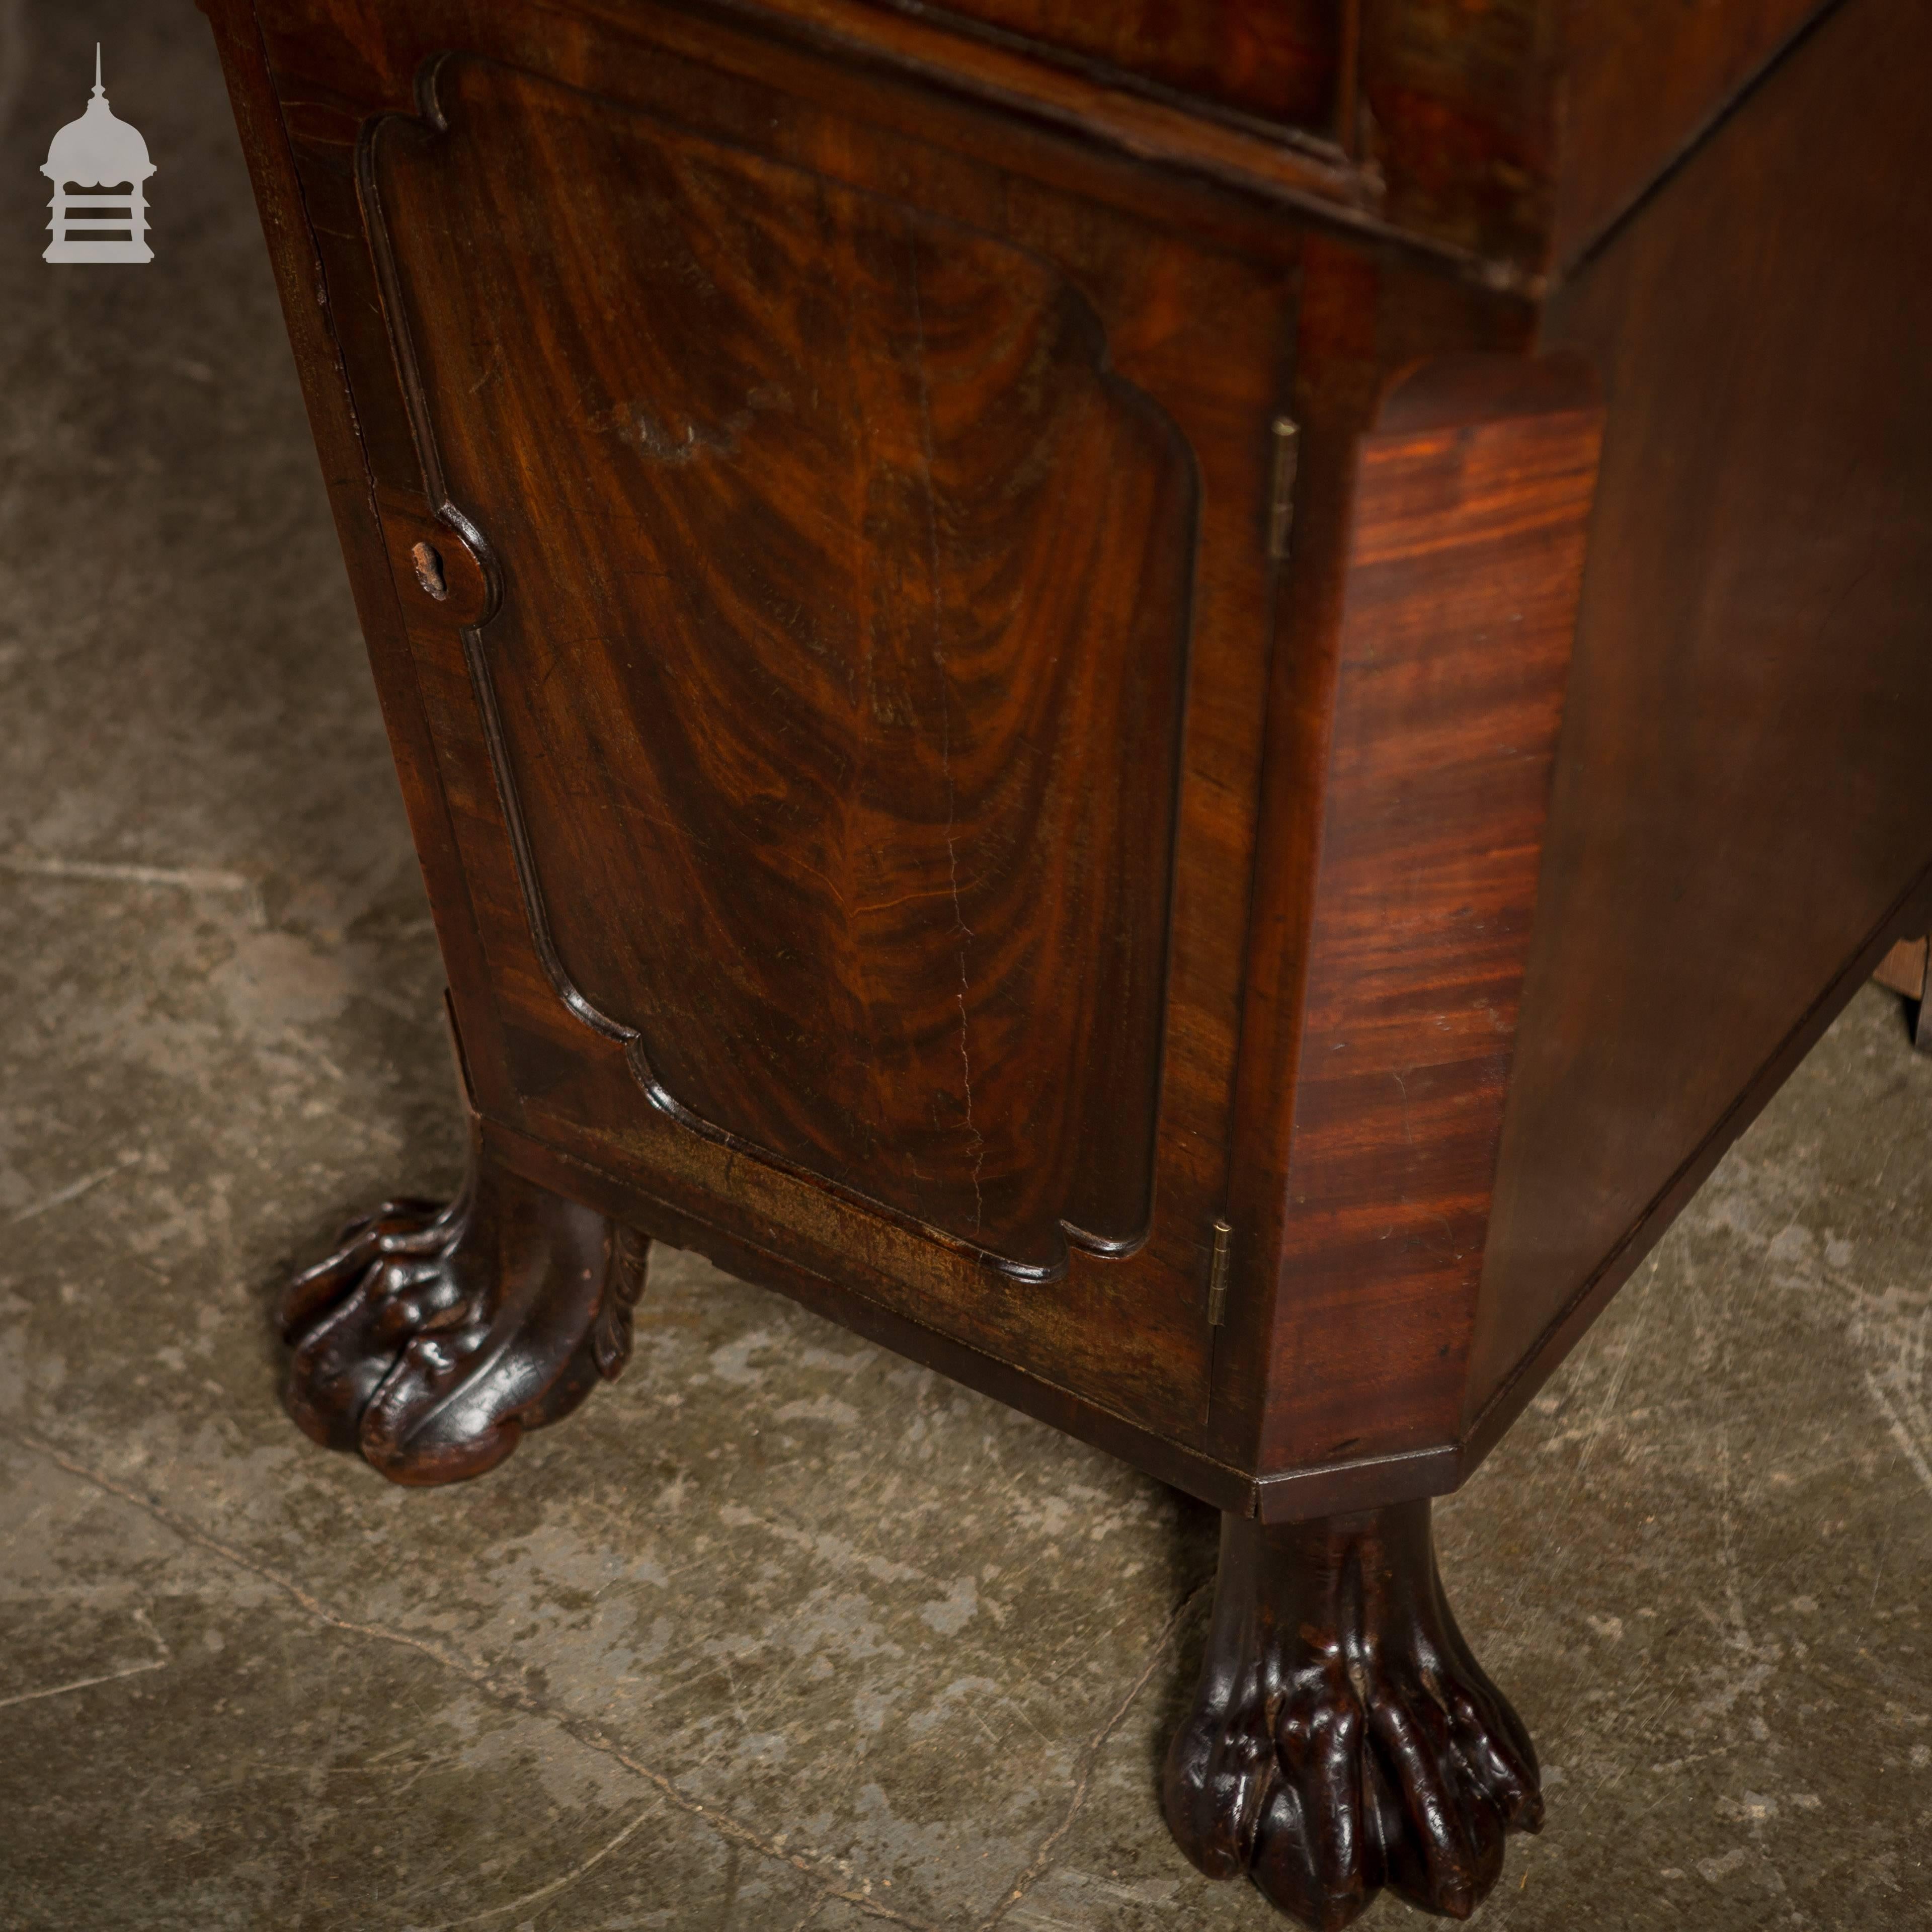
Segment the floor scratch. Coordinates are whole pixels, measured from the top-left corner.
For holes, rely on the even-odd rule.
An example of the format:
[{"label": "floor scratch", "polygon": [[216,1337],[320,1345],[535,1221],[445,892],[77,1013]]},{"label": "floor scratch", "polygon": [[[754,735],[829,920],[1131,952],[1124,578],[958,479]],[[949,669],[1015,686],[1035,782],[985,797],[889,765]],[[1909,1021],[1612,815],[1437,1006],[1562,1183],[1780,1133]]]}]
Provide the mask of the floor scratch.
[{"label": "floor scratch", "polygon": [[138,1162],[140,1155],[132,1150],[123,1152],[112,1163],[80,1178],[39,1202],[16,1212],[10,1218],[14,1226],[28,1221],[82,1196],[99,1184]]},{"label": "floor scratch", "polygon": [[1198,1602],[1212,1590],[1213,1579],[1204,1579],[1187,1592],[1162,1629],[1141,1673],[1082,1750],[1076,1778],[1061,1816],[1040,1842],[1028,1864],[1016,1876],[998,1904],[974,1931],[992,1932],[1017,1906],[1050,1868],[1054,1850],[1071,1830],[1084,1806],[1092,1774],[1100,1754],[1152,1679]]},{"label": "floor scratch", "polygon": [[662,1808],[662,1798],[656,1798],[601,1847],[567,1872],[543,1886],[512,1900],[458,1919],[443,1922],[436,1926],[424,1928],[422,1932],[454,1932],[454,1928],[478,1924],[549,1898],[570,1886],[617,1849]]},{"label": "floor scratch", "polygon": [[69,1693],[168,1667],[170,1659],[164,1658],[146,1660],[119,1670],[0,1698],[0,1708],[66,1694]]},{"label": "floor scratch", "polygon": [[823,1890],[867,1916],[916,1932],[940,1932],[929,1922],[895,1910],[832,1874],[830,1856],[782,1845],[724,1810],[688,1796],[670,1776],[644,1762],[595,1726],[503,1670],[411,1633],[346,1616],[286,1574],[202,1529],[158,1499],[76,1460],[54,1444],[22,1432],[0,1430],[0,1438],[40,1456],[68,1473],[140,1509],[183,1540],[271,1585],[316,1620],[334,1629],[411,1650],[462,1678],[494,1702],[538,1717],[587,1748],[614,1760],[654,1789],[668,1804],[726,1840],[797,1871]]},{"label": "floor scratch", "polygon": [[1891,1432],[1911,1468],[1928,1492],[1932,1493],[1932,1465],[1905,1424],[1878,1374],[1868,1369],[1864,1378],[1868,1390],[1885,1418]]},{"label": "floor scratch", "polygon": [[1634,1297],[1630,1332],[1624,1340],[1623,1353],[1612,1375],[1595,1422],[1580,1455],[1565,1501],[1564,1514],[1569,1515],[1583,1483],[1592,1457],[1614,1413],[1632,1364],[1638,1359],[1652,1289],[1660,1262],[1660,1256],[1653,1255],[1640,1292]]},{"label": "floor scratch", "polygon": [[266,911],[257,882],[242,874],[217,868],[158,866],[134,863],[82,861],[17,853],[0,854],[0,872],[64,880],[171,886],[189,891],[238,894],[244,898],[254,923],[266,926]]},{"label": "floor scratch", "polygon": [[0,1698],[0,1709],[59,1696],[168,1667],[172,1660],[170,1647],[142,1610],[136,1608],[133,1617],[153,1641],[159,1654],[154,1658],[112,1671]]}]

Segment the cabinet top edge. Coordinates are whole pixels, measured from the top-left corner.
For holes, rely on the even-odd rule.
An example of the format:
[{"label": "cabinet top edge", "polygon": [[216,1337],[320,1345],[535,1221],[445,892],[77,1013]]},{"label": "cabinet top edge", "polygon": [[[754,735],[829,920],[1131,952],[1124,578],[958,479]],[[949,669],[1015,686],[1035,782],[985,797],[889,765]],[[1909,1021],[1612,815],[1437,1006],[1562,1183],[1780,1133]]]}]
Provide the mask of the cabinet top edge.
[{"label": "cabinet top edge", "polygon": [[[790,42],[833,59],[990,105],[1177,174],[1186,174],[1433,258],[1444,272],[1499,293],[1540,301],[1826,16],[1855,0],[1725,0],[1688,15],[1672,0],[1301,0],[1304,14],[1332,29],[1318,50],[1326,65],[1277,116],[1240,74],[1245,54],[1214,35],[1251,21],[1246,0],[1220,0],[1190,26],[1189,59],[1209,62],[1207,80],[1190,85],[1174,49],[1184,30],[1145,20],[1138,39],[1123,28],[1112,61],[1071,44],[1145,9],[1144,0],[1107,0],[1067,31],[1043,0],[522,0],[499,11],[464,0],[202,0],[217,11],[252,11],[280,50],[328,41],[427,45],[492,15],[532,43],[600,30],[624,38],[713,28]],[[1038,17],[1040,32],[1001,24]]]}]

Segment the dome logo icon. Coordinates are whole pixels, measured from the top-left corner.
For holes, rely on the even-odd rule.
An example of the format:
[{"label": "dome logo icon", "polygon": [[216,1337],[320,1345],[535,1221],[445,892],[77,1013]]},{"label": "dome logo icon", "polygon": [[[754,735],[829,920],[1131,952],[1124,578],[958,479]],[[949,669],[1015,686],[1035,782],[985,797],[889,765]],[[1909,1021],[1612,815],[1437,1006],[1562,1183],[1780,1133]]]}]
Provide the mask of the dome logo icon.
[{"label": "dome logo icon", "polygon": [[75,263],[143,263],[154,260],[145,238],[147,225],[143,183],[157,171],[139,131],[112,114],[101,82],[100,47],[97,43],[95,82],[85,114],[60,128],[53,137],[42,172],[54,182],[50,226],[54,238],[43,254],[48,262]]}]

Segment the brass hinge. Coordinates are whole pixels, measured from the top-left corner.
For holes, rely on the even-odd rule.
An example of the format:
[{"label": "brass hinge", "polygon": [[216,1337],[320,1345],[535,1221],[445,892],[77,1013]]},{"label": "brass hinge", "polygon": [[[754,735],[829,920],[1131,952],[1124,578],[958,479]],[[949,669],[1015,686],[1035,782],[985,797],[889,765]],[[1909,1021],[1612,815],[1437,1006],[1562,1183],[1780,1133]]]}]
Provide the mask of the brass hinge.
[{"label": "brass hinge", "polygon": [[1210,1326],[1219,1327],[1224,1322],[1227,1292],[1232,1229],[1230,1222],[1222,1219],[1214,1222],[1208,1300],[1208,1321]]},{"label": "brass hinge", "polygon": [[1268,554],[1272,559],[1284,561],[1289,556],[1294,489],[1298,464],[1299,427],[1290,417],[1280,415],[1273,420],[1274,456],[1268,520]]}]

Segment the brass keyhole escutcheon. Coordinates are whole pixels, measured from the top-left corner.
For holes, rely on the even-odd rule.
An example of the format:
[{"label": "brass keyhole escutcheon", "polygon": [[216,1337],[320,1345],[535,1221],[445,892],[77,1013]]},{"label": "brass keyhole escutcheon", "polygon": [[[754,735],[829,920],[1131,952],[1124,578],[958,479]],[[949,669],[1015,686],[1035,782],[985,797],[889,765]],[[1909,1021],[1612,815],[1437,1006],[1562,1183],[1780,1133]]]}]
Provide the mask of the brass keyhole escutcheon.
[{"label": "brass keyhole escutcheon", "polygon": [[442,554],[428,542],[418,541],[413,545],[411,554],[418,581],[425,593],[439,602],[446,600],[449,594]]},{"label": "brass keyhole escutcheon", "polygon": [[[410,621],[466,627],[483,622],[494,607],[494,591],[482,538],[452,507],[435,512],[421,496],[378,490],[378,506],[395,592]],[[418,593],[438,608],[434,613],[416,600]]]}]

